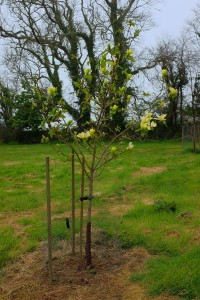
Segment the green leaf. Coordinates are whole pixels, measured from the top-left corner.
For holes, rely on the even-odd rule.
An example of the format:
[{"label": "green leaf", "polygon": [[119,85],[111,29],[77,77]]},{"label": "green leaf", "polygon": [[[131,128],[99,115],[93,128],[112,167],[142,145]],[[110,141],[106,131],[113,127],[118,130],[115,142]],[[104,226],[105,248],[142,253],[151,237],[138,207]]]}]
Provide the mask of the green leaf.
[{"label": "green leaf", "polygon": [[139,35],[141,31],[142,30],[139,29],[135,30],[134,34],[134,38],[137,38]]}]

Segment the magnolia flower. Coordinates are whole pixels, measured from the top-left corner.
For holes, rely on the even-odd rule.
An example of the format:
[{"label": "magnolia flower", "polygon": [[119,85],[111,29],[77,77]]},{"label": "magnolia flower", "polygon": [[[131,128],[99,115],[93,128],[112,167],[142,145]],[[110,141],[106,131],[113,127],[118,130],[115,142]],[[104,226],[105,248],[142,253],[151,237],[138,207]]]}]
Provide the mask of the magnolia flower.
[{"label": "magnolia flower", "polygon": [[84,132],[82,132],[78,134],[77,137],[81,139],[86,139],[87,137],[86,138],[86,133]]},{"label": "magnolia flower", "polygon": [[47,93],[48,95],[53,97],[57,91],[57,88],[52,86],[53,87],[48,87],[47,89]]},{"label": "magnolia flower", "polygon": [[133,146],[132,142],[129,142],[128,147],[125,149],[129,150],[133,149],[134,145]]},{"label": "magnolia flower", "polygon": [[118,107],[117,105],[114,105],[112,108],[113,111],[117,111]]},{"label": "magnolia flower", "polygon": [[166,103],[162,100],[158,100],[156,101],[157,107],[158,105],[161,109],[162,108],[166,107]]},{"label": "magnolia flower", "polygon": [[172,99],[175,99],[178,93],[178,90],[172,87],[169,87],[169,90],[168,97]]},{"label": "magnolia flower", "polygon": [[106,75],[108,71],[107,71],[106,67],[102,67],[100,70],[103,75]]},{"label": "magnolia flower", "polygon": [[117,151],[117,148],[113,146],[111,149],[111,152],[114,153]]},{"label": "magnolia flower", "polygon": [[162,78],[164,81],[166,77],[168,73],[169,72],[165,69],[163,69],[162,72]]},{"label": "magnolia flower", "polygon": [[86,139],[90,137],[91,136],[90,131],[88,131],[85,133],[85,137]]},{"label": "magnolia flower", "polygon": [[93,136],[95,132],[95,129],[92,128],[89,130],[90,136]]},{"label": "magnolia flower", "polygon": [[77,136],[79,139],[86,139],[93,136],[95,132],[95,129],[92,128],[88,131],[79,133]]},{"label": "magnolia flower", "polygon": [[148,113],[146,113],[146,115],[142,117],[141,116],[141,121],[146,122],[150,122],[152,118],[152,113],[150,112]]},{"label": "magnolia flower", "polygon": [[130,101],[131,99],[131,95],[127,95],[127,100]]},{"label": "magnolia flower", "polygon": [[158,115],[157,120],[161,122],[165,122],[166,120],[166,114],[163,114],[159,116]]},{"label": "magnolia flower", "polygon": [[43,135],[42,136],[41,142],[44,143],[45,143],[49,142],[49,138]]},{"label": "magnolia flower", "polygon": [[140,124],[140,128],[143,130],[151,130],[157,126],[156,122],[152,121],[153,117],[152,118],[152,113],[150,112],[148,113],[144,116],[140,117],[141,121]]},{"label": "magnolia flower", "polygon": [[148,123],[141,122],[140,124],[140,128],[143,130],[150,130],[150,124]]},{"label": "magnolia flower", "polygon": [[127,55],[130,55],[134,52],[133,51],[132,49],[128,49],[126,52]]},{"label": "magnolia flower", "polygon": [[90,73],[91,69],[87,68],[89,69],[85,69],[84,71],[85,75],[91,74]]},{"label": "magnolia flower", "polygon": [[120,92],[124,92],[125,91],[125,87],[124,86],[120,88],[119,89]]},{"label": "magnolia flower", "polygon": [[131,80],[132,74],[127,73],[126,76],[126,77],[129,81],[130,78]]},{"label": "magnolia flower", "polygon": [[153,120],[150,124],[151,129],[156,127],[157,125]]},{"label": "magnolia flower", "polygon": [[113,64],[116,65],[117,63],[117,57],[114,57],[113,60]]},{"label": "magnolia flower", "polygon": [[140,117],[141,120],[140,125],[140,126],[142,130],[147,130],[145,129],[150,130],[151,128],[151,127],[150,123],[152,119],[152,113],[148,113],[144,116]]}]

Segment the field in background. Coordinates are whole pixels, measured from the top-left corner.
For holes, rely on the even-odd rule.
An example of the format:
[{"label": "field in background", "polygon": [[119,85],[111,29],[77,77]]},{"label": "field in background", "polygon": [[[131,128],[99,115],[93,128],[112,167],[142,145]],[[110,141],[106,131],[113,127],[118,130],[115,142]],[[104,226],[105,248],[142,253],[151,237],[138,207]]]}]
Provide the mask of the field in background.
[{"label": "field in background", "polygon": [[[93,201],[93,227],[102,229],[106,236],[114,242],[120,249],[136,247],[144,247],[151,255],[140,272],[132,272],[131,281],[142,283],[151,295],[166,293],[190,299],[200,298],[200,239],[200,155],[195,155],[185,148],[183,150],[179,142],[136,142],[134,150],[116,159],[106,166],[104,173],[97,180],[95,186],[95,197]],[[50,156],[51,172],[51,187],[54,243],[59,240],[70,239],[70,231],[66,231],[65,220],[66,216],[70,217],[71,179],[70,152],[62,146],[67,156],[59,156],[52,145],[0,145],[0,264],[2,268],[1,276],[4,276],[3,266],[11,260],[15,259],[22,253],[35,250],[39,242],[47,240],[46,217],[45,171],[45,157]],[[81,172],[77,161],[76,166],[76,197],[77,217],[79,214],[80,181]],[[79,230],[78,219],[77,221],[77,234]]]}]

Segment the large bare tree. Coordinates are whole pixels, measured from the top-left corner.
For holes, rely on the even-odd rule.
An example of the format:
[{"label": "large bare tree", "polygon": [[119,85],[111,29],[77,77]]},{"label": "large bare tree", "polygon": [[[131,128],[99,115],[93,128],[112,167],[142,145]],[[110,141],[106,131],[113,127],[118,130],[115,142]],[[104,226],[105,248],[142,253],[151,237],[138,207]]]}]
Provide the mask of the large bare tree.
[{"label": "large bare tree", "polygon": [[[166,38],[159,41],[156,47],[151,49],[151,54],[157,62],[158,67],[154,71],[151,79],[154,84],[154,86],[157,85],[157,90],[159,94],[158,100],[160,97],[167,100],[167,107],[165,108],[167,115],[167,119],[168,129],[171,133],[173,135],[183,123],[184,113],[184,109],[187,104],[191,101],[191,83],[192,81],[194,86],[194,78],[196,77],[197,69],[199,64],[198,62],[196,49],[192,43],[191,35],[186,29],[178,39]],[[178,92],[176,99],[171,99],[168,97],[169,91],[169,86],[174,87]],[[167,75],[165,76],[165,80],[162,80],[161,73],[161,69],[167,70]]]},{"label": "large bare tree", "polygon": [[[12,50],[12,57],[20,67],[20,58],[25,58],[25,70],[35,68],[40,70],[40,75],[48,78],[52,85],[57,87],[58,95],[58,99],[62,96],[66,98],[66,108],[68,112],[77,122],[79,127],[83,127],[90,118],[90,107],[86,108],[82,106],[85,96],[83,92],[80,93],[77,83],[83,76],[87,63],[91,69],[90,95],[93,95],[97,82],[99,78],[99,74],[95,66],[100,52],[107,43],[119,48],[120,57],[124,57],[125,53],[138,37],[140,30],[148,27],[149,23],[149,9],[155,0],[106,0],[102,1],[86,0],[79,0],[75,1],[71,0],[27,0],[7,1],[1,0],[0,23],[0,34],[1,38],[9,39]],[[134,68],[134,61],[131,65],[123,60],[121,63],[121,70],[118,75],[117,85],[123,86],[125,78],[122,69],[128,69],[133,74],[138,72],[140,68]],[[68,99],[69,95],[63,95],[63,70],[67,71],[66,81],[72,88],[75,100],[73,103]],[[116,114],[115,121],[123,127],[126,116],[122,113],[126,103],[121,99],[117,104],[122,108],[120,113]],[[136,26],[134,36],[130,30],[130,25]]]}]

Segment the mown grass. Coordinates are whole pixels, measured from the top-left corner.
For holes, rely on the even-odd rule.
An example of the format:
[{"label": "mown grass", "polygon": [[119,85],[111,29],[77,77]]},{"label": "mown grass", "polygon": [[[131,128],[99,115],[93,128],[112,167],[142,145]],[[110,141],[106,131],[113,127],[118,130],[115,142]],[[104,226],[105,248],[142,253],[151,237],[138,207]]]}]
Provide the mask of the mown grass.
[{"label": "mown grass", "polygon": [[[131,279],[136,280],[145,285],[152,296],[161,293],[167,293],[189,299],[200,299],[200,278],[199,273],[200,257],[199,253],[200,233],[200,173],[199,169],[200,161],[200,155],[194,155],[191,151],[183,150],[179,142],[136,142],[134,150],[111,162],[105,169],[104,173],[96,180],[95,187],[93,226],[102,228],[110,237],[118,240],[120,246],[124,248],[142,246],[149,250],[153,257],[146,262],[143,272],[134,274]],[[0,226],[1,258],[0,265],[3,265],[23,252],[28,251],[33,251],[39,242],[47,239],[46,220],[45,165],[45,157],[49,155],[51,164],[51,182],[52,214],[70,216],[71,176],[69,150],[65,149],[66,157],[57,154],[53,146],[47,145],[0,145],[0,213],[1,217]],[[53,238],[70,238],[70,231],[66,231],[65,218],[53,218]],[[79,207],[80,183],[80,169],[76,163],[76,183],[77,207]],[[155,203],[175,203],[175,210],[165,209],[158,209]],[[79,228],[77,223],[77,233]]]}]

